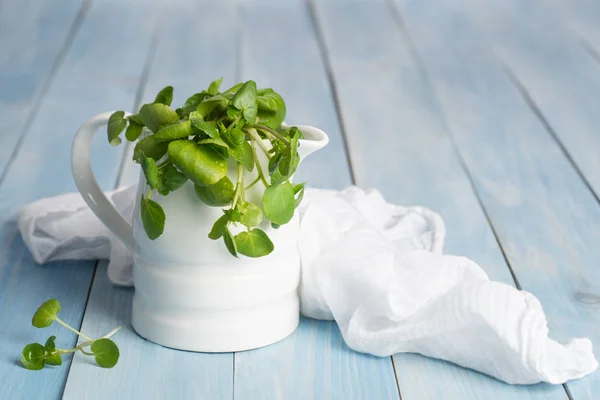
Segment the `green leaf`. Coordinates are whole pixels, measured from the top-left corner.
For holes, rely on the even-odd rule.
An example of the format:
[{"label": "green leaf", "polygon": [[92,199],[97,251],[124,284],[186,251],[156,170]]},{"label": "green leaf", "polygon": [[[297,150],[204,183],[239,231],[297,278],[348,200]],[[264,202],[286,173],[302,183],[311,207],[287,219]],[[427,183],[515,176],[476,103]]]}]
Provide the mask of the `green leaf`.
[{"label": "green leaf", "polygon": [[142,133],[143,129],[143,126],[132,121],[130,121],[129,125],[126,130],[125,135],[126,139],[131,142],[137,140]]},{"label": "green leaf", "polygon": [[56,349],[55,342],[56,336],[50,336],[47,340],[44,347],[45,349],[45,360],[46,364],[53,365],[62,365],[62,359],[60,355],[56,353]]},{"label": "green leaf", "polygon": [[225,131],[222,135],[223,139],[224,139],[233,147],[237,147],[241,146],[244,141],[246,141],[246,135],[242,130],[235,128],[228,131]]},{"label": "green leaf", "polygon": [[297,208],[301,203],[304,195],[305,189],[305,183],[300,183],[302,184],[297,184],[293,186],[294,188],[295,201],[294,208]]},{"label": "green leaf", "polygon": [[162,234],[164,230],[165,218],[165,214],[161,206],[156,202],[143,196],[142,195],[140,205],[142,222],[145,232],[150,240],[154,240]]},{"label": "green leaf", "polygon": [[40,370],[44,368],[45,362],[45,347],[38,343],[30,343],[24,347],[21,356],[21,361],[23,365],[26,369],[33,370]]},{"label": "green leaf", "polygon": [[257,114],[257,94],[256,83],[250,80],[244,83],[236,93],[232,100],[232,105],[239,110],[243,112],[244,119],[250,123],[255,123]]},{"label": "green leaf", "polygon": [[143,125],[143,123],[139,115],[140,114],[132,114],[126,117],[126,118],[131,124],[131,122],[135,123],[139,125]]},{"label": "green leaf", "polygon": [[238,234],[234,238],[238,252],[249,257],[254,257],[252,258],[261,257],[269,254],[273,251],[274,247],[272,242],[265,232],[258,228],[255,228],[248,232],[245,231]]},{"label": "green leaf", "polygon": [[154,135],[156,141],[160,142],[163,141],[170,141],[180,139],[185,139],[193,134],[192,123],[189,119],[163,127]]},{"label": "green leaf", "polygon": [[216,127],[204,121],[200,113],[194,111],[189,114],[189,119],[192,125],[201,132],[205,134],[214,139],[219,139],[219,132]]},{"label": "green leaf", "polygon": [[219,138],[215,139],[210,138],[202,140],[197,143],[201,145],[206,145],[211,147],[220,154],[226,159],[229,158],[229,147],[226,142]]},{"label": "green leaf", "polygon": [[290,145],[285,150],[284,156],[280,163],[279,168],[283,176],[287,176],[288,177],[294,174],[299,163],[299,155],[297,151],[299,140],[300,135],[293,135],[290,140]]},{"label": "green leaf", "polygon": [[265,88],[267,89],[257,90],[257,105],[259,109],[267,111],[275,112],[279,111],[282,106],[285,110],[285,103],[282,97],[271,88]]},{"label": "green leaf", "polygon": [[217,95],[205,99],[197,106],[196,110],[202,118],[206,120],[213,110],[219,109],[220,110],[226,110],[230,100],[226,96],[222,95]]},{"label": "green leaf", "polygon": [[236,243],[230,231],[226,227],[223,237],[226,247],[230,253],[232,255],[237,258],[237,252]]},{"label": "green leaf", "polygon": [[240,222],[244,225],[250,228],[261,224],[263,220],[263,214],[261,209],[256,205],[252,203],[247,202],[240,204],[239,208],[240,214],[241,212]]},{"label": "green leaf", "polygon": [[174,191],[180,188],[187,180],[185,176],[172,165],[168,165],[165,169],[163,173],[163,177],[162,181],[163,185],[166,189],[170,191]]},{"label": "green leaf", "polygon": [[216,183],[226,175],[227,171],[227,163],[225,158],[211,147],[203,145],[199,145],[187,140],[177,140],[169,143],[168,150],[169,157],[173,164],[189,179],[197,185],[202,186],[206,186]]},{"label": "green leaf", "polygon": [[271,184],[272,185],[278,185],[286,181],[289,178],[286,176],[282,175],[280,171],[278,170],[271,175],[271,180],[270,178]]},{"label": "green leaf", "polygon": [[212,96],[205,91],[202,91],[202,92],[194,94],[187,99],[182,109],[182,113],[184,116],[189,114],[197,108],[200,103],[206,99],[207,98]]},{"label": "green leaf", "polygon": [[228,222],[229,224],[229,219],[228,215],[223,215],[215,222],[208,236],[209,238],[213,240],[217,240],[218,239],[224,235],[227,228]]},{"label": "green leaf", "polygon": [[61,309],[59,301],[55,299],[50,299],[42,304],[37,310],[34,315],[32,319],[32,325],[38,328],[42,328],[50,326],[57,316]]},{"label": "green leaf", "polygon": [[47,352],[46,355],[45,359],[45,363],[49,365],[62,365],[62,359],[61,355],[56,353],[56,352],[51,353]]},{"label": "green leaf", "polygon": [[302,139],[303,137],[302,131],[297,127],[295,126],[291,126],[293,127],[287,127],[283,129],[279,128],[279,133],[284,136],[291,139],[292,138]]},{"label": "green leaf", "polygon": [[273,172],[270,171],[272,185],[276,185],[286,181],[294,174],[300,161],[299,156],[297,152],[298,142],[302,135],[298,129],[294,127],[293,130],[286,130],[281,133],[286,135],[291,132],[293,137],[289,138],[290,142],[289,148],[280,141],[273,142],[277,152],[281,152],[283,155],[279,165],[278,169]]},{"label": "green leaf", "polygon": [[240,88],[243,84],[243,82],[241,82],[236,84],[221,94],[226,95],[232,95],[236,93]]},{"label": "green leaf", "polygon": [[273,129],[278,129],[284,120],[286,115],[286,106],[282,97],[271,89],[262,89],[257,92],[258,95],[257,100],[258,110],[257,114],[259,119],[259,123],[267,126]]},{"label": "green leaf", "polygon": [[160,143],[156,141],[154,137],[156,135],[152,135],[144,138],[137,142],[134,149],[134,153],[133,160],[138,163],[141,163],[141,155],[143,154],[147,157],[154,159],[155,161],[159,161],[167,152],[168,147],[168,143],[164,142]]},{"label": "green leaf", "polygon": [[241,214],[238,210],[232,209],[228,209],[230,210],[223,210],[223,211],[228,217],[230,221],[235,222],[239,222],[241,219]]},{"label": "green leaf", "polygon": [[170,106],[173,98],[173,87],[171,86],[166,86],[168,87],[163,88],[157,95],[154,101],[155,104],[159,103],[168,106]]},{"label": "green leaf", "polygon": [[127,122],[124,118],[124,111],[116,111],[109,117],[107,129],[108,139],[109,143],[113,146],[118,146],[121,142],[119,136],[124,129],[127,125]]},{"label": "green leaf", "polygon": [[284,156],[284,153],[278,152],[275,155],[270,158],[268,166],[268,170],[270,175],[274,174],[278,169],[281,162]]},{"label": "green leaf", "polygon": [[233,158],[237,161],[242,164],[242,165],[246,170],[251,172],[254,167],[254,159],[252,149],[250,143],[244,140],[239,147],[235,147],[230,149],[230,153]]},{"label": "green leaf", "polygon": [[198,198],[207,205],[215,207],[220,206],[224,206],[232,202],[234,195],[234,185],[230,179],[226,176],[214,184],[205,186],[195,185],[195,191]]},{"label": "green leaf", "polygon": [[212,82],[211,82],[207,90],[208,93],[212,96],[217,95],[219,91],[220,86],[222,82],[223,78],[220,78],[216,80]]},{"label": "green leaf", "polygon": [[145,156],[142,152],[140,155],[140,164],[148,185],[152,188],[155,189],[159,187],[159,178],[158,169],[155,160],[152,158],[145,157]]},{"label": "green leaf", "polygon": [[94,354],[95,359],[97,364],[102,367],[106,368],[110,368],[114,367],[117,363],[119,358],[120,353],[118,348],[116,344],[111,340],[107,338],[102,338],[96,340],[91,344],[90,349]]},{"label": "green leaf", "polygon": [[281,225],[285,224],[291,220],[294,214],[294,205],[295,201],[294,194],[294,189],[290,183],[287,181],[281,184],[269,186],[265,191],[262,198],[263,208],[266,217],[272,222]]},{"label": "green leaf", "polygon": [[56,349],[55,342],[56,336],[50,336],[47,340],[44,346],[46,351],[53,351]]},{"label": "green leaf", "polygon": [[157,132],[162,127],[176,122],[180,119],[176,112],[166,105],[158,103],[146,104],[141,107],[139,114],[140,118],[145,126],[153,132]]},{"label": "green leaf", "polygon": [[228,106],[226,114],[228,119],[233,121],[234,120],[240,119],[243,117],[242,113],[243,115],[242,111],[232,106]]}]

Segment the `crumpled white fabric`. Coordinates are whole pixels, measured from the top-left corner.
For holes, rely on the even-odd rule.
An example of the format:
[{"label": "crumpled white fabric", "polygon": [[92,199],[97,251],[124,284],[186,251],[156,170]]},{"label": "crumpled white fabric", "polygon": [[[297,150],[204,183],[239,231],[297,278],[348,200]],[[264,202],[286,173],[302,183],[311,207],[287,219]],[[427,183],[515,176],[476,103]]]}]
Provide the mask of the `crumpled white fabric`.
[{"label": "crumpled white fabric", "polygon": [[[512,384],[531,384],[543,381],[556,384],[582,377],[596,370],[598,365],[589,339],[573,339],[565,346],[549,338],[546,320],[540,302],[531,294],[501,283],[492,282],[478,265],[464,257],[442,255],[445,230],[441,216],[423,207],[405,207],[388,204],[377,190],[365,191],[352,187],[342,191],[307,189],[300,209],[299,251],[302,263],[301,310],[306,317],[336,321],[348,346],[355,350],[380,356],[403,352],[412,352],[453,362],[459,365],[477,370]],[[132,285],[132,255],[89,210],[79,194],[68,194],[31,203],[20,211],[18,224],[25,243],[38,263],[67,259],[110,259],[108,273],[112,282],[119,285]],[[136,187],[126,187],[107,194],[122,214],[131,217]]]}]

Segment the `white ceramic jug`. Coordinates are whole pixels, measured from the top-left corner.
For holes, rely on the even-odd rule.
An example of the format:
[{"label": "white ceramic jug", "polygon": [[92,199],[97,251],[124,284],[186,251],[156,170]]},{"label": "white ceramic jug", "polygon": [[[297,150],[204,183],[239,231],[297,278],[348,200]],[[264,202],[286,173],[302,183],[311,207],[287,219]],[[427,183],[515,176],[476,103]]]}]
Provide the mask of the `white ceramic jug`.
[{"label": "white ceramic jug", "polygon": [[[207,237],[213,224],[222,214],[221,208],[205,206],[196,196],[193,184],[189,181],[180,189],[164,197],[156,193],[151,197],[161,205],[166,215],[164,233],[154,241],[148,239],[142,225],[138,200],[132,222],[125,220],[105,197],[93,175],[90,162],[90,152],[93,136],[100,127],[106,125],[112,111],[94,116],[82,125],[75,137],[72,149],[72,168],[76,184],[85,201],[104,224],[131,249],[134,255],[134,280],[135,292],[132,311],[132,327],[144,338],[168,347],[193,351],[212,352],[240,351],[268,345],[283,339],[295,330],[299,321],[299,299],[297,291],[300,277],[300,264],[297,249],[298,219],[297,215],[287,224],[275,229],[265,220],[260,228],[268,233],[276,249],[267,256],[254,259],[240,255],[238,260],[230,255],[221,240],[213,241]],[[301,160],[311,153],[324,147],[329,141],[324,131],[308,126],[298,126],[304,135],[298,150]],[[246,198],[259,205],[265,186],[256,183],[246,194]],[[141,172],[137,198],[147,191],[145,179]],[[244,174],[244,182],[252,182],[257,175],[256,170]],[[268,161],[262,152],[258,151],[261,165],[266,172]],[[236,167],[229,165],[228,176],[235,181]]]}]

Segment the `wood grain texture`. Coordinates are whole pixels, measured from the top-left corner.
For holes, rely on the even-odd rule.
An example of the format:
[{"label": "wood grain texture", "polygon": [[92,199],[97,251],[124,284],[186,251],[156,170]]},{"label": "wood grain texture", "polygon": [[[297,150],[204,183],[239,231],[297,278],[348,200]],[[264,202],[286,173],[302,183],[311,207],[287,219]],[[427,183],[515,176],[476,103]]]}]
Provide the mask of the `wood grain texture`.
[{"label": "wood grain texture", "polygon": [[[99,369],[84,356],[77,356],[73,363],[65,392],[65,399],[89,398],[164,399],[231,399],[233,390],[233,354],[204,354],[168,349],[145,340],[137,335],[131,327],[131,306],[134,289],[114,287],[107,278],[105,263],[101,263],[95,276],[82,325],[82,330],[93,335],[102,335],[119,325],[124,328],[114,337],[121,350],[121,358],[116,367],[110,370]],[[235,20],[235,8],[228,5],[212,4],[178,1],[176,5],[145,7],[160,13],[159,38],[150,68],[148,80],[143,92],[143,102],[152,102],[158,91],[167,85],[173,85],[175,89],[174,104],[182,104],[188,96],[206,88],[211,81],[219,77],[224,77],[223,86],[233,84],[237,61],[235,24],[225,24],[221,22]],[[136,184],[139,176],[139,165],[135,164],[127,157],[120,184]],[[210,40],[193,40],[188,38],[212,37]],[[131,100],[125,109],[131,109]]]},{"label": "wood grain texture", "polygon": [[61,51],[66,44],[69,32],[83,6],[83,0],[65,0],[60,7],[55,7],[50,0],[29,0],[26,6],[20,0],[5,0],[0,11],[0,82],[0,174],[4,172],[12,152],[36,109],[43,95],[44,89],[49,81],[52,69]]},{"label": "wood grain texture", "polygon": [[[444,218],[448,231],[445,252],[463,255],[477,261],[492,279],[512,284],[512,278],[490,228],[452,146],[436,99],[410,53],[386,3],[376,2],[332,2],[316,4],[319,24],[322,29],[330,58],[350,146],[351,157],[358,183],[362,186],[380,188],[388,200],[401,204],[422,204],[440,212]],[[514,387],[451,364],[414,355],[401,354],[393,356],[402,399],[527,399],[566,398],[561,387],[553,388],[545,385]],[[424,29],[433,29],[427,23]]]},{"label": "wood grain texture", "polygon": [[[261,87],[272,87],[285,98],[288,112],[285,122],[317,126],[327,132],[331,141],[325,149],[309,157],[299,168],[295,181],[308,181],[311,187],[342,188],[351,184],[342,136],[336,115],[335,106],[317,40],[306,4],[273,5],[251,4],[242,8],[239,23],[241,27],[242,79],[255,79]],[[303,318],[297,331],[290,337],[272,346],[235,354],[235,399],[390,399],[399,397],[390,357],[380,358],[354,352],[345,345],[338,328],[334,323]]]},{"label": "wood grain texture", "polygon": [[[22,368],[19,358],[22,348],[29,342],[46,340],[44,334],[31,325],[31,316],[38,306],[51,296],[67,301],[60,315],[67,321],[77,324],[81,318],[91,272],[85,268],[86,263],[55,263],[42,267],[36,266],[19,236],[16,225],[12,217],[14,211],[26,201],[31,201],[52,192],[48,179],[39,168],[30,168],[37,163],[52,163],[50,153],[32,162],[32,156],[41,151],[41,146],[29,145],[25,157],[31,161],[30,166],[20,171],[13,164],[11,176],[5,179],[0,186],[0,207],[2,216],[0,230],[0,250],[3,256],[0,265],[0,368],[3,383],[0,399],[14,399],[34,395],[42,386],[49,399],[60,397],[68,370],[46,370],[36,374]],[[26,121],[32,114],[32,109],[42,98],[43,87],[48,82],[52,66],[65,43],[69,28],[74,22],[81,8],[81,1],[64,2],[63,7],[55,8],[49,2],[31,1],[26,8],[19,2],[6,0],[2,3],[0,11],[0,142],[0,171],[10,167],[10,156],[20,136],[28,131]],[[68,184],[71,179],[66,170],[63,179],[54,179],[57,186]],[[61,344],[75,341],[74,335],[63,334],[59,335]],[[19,187],[18,182],[23,179],[33,184],[28,187]],[[58,333],[58,328],[52,327],[47,330],[46,335]]]},{"label": "wood grain texture", "polygon": [[[328,134],[330,141],[327,147],[311,156],[299,169],[294,181],[301,182],[308,181],[311,187],[342,189],[351,184],[351,176],[346,156],[344,141],[337,118],[334,100],[308,9],[305,3],[282,5],[263,5],[259,3],[242,7],[240,12],[241,66],[242,80],[251,79],[256,80],[261,87],[272,87],[282,95],[286,102],[287,110],[286,123],[316,126]],[[271,22],[263,24],[265,20]]]},{"label": "wood grain texture", "polygon": [[597,22],[600,21],[600,8],[598,2],[594,0],[574,0],[570,1],[558,0],[551,0],[547,2],[541,2],[537,1],[532,4],[541,8],[542,13],[549,12],[552,8],[555,15],[560,15],[560,23],[559,27],[564,28],[565,26],[580,40],[582,45],[592,52],[597,59],[600,54],[600,24]]},{"label": "wood grain texture", "polygon": [[[70,148],[74,133],[84,120],[101,110],[131,103],[142,71],[136,60],[145,55],[148,45],[144,23],[134,25],[125,18],[134,11],[124,6],[116,17],[109,6],[92,8],[46,95],[17,155],[0,187],[0,204],[3,216],[11,216],[16,208],[39,198],[75,191],[70,168]],[[66,356],[62,366],[37,372],[25,370],[19,363],[20,351],[26,343],[36,341],[44,342],[49,335],[57,334],[57,346],[70,349],[76,342],[76,336],[61,328],[53,327],[42,332],[31,326],[31,316],[38,306],[49,298],[57,298],[62,304],[61,318],[79,328],[96,262],[58,262],[42,266],[36,265],[22,243],[13,221],[6,221],[0,229],[0,244],[3,256],[0,266],[1,331],[0,350],[0,365],[2,381],[12,383],[3,386],[0,397],[10,399],[41,397],[50,399],[61,398],[71,360]],[[106,189],[113,188],[121,152],[108,147],[104,136],[99,136],[94,144],[94,165],[100,185]],[[119,69],[106,62],[112,59],[119,59]],[[106,29],[108,20],[112,29]],[[129,37],[132,43],[122,38]]]},{"label": "wood grain texture", "polygon": [[[550,125],[556,136],[597,194],[600,195],[600,160],[597,156],[600,151],[600,137],[597,133],[597,128],[600,121],[600,107],[596,101],[600,96],[600,63],[580,44],[579,40],[563,22],[563,13],[559,13],[548,7],[542,7],[542,3],[537,1],[503,3],[502,7],[491,7],[496,11],[469,9],[488,34],[486,41],[510,69],[540,112]],[[596,11],[600,16],[600,3]]]},{"label": "wood grain texture", "polygon": [[[496,42],[491,40],[492,18],[505,28],[505,39],[520,34],[519,41],[532,44],[530,51],[536,54],[536,49],[545,46],[538,41],[535,50],[532,41],[523,34],[521,27],[535,25],[535,16],[531,12],[520,24],[502,18],[502,9],[514,6],[507,2],[485,9],[471,2],[455,13],[452,5],[430,9],[415,3],[406,2],[404,9],[405,20],[419,54],[433,83],[451,133],[471,174],[478,193],[505,250],[506,255],[521,286],[538,297],[546,312],[551,337],[565,343],[570,337],[590,337],[598,347],[597,310],[600,273],[596,267],[600,258],[598,249],[600,209],[592,193],[583,182],[557,143],[530,109],[521,94],[490,53]],[[567,385],[574,399],[591,399],[599,392],[597,372]],[[541,61],[537,68],[551,70],[569,55],[555,54],[552,65]],[[564,101],[565,108],[571,100],[566,95]]]},{"label": "wood grain texture", "polygon": [[[229,3],[220,4],[205,0],[196,1],[190,0],[174,0],[164,7],[164,14],[159,24],[157,35],[157,49],[152,58],[147,83],[143,89],[141,103],[152,102],[159,91],[167,85],[174,86],[173,105],[182,105],[189,96],[203,90],[215,79],[223,78],[222,88],[228,88],[236,82],[237,64],[239,48],[236,7]],[[140,170],[138,165],[131,162],[134,146],[128,145],[129,154],[125,160],[121,177],[122,184],[137,183]]]},{"label": "wood grain texture", "polygon": [[[0,305],[0,399],[40,398],[88,398],[207,398],[212,399],[399,398],[390,360],[357,354],[347,349],[334,323],[304,319],[295,335],[271,347],[235,354],[199,354],[166,349],[139,338],[130,327],[132,289],[113,287],[107,279],[105,261],[98,266],[83,317],[95,262],[62,262],[36,266],[20,238],[11,216],[18,207],[35,199],[74,190],[69,165],[70,140],[82,121],[93,114],[115,108],[132,109],[144,67],[150,67],[147,84],[137,100],[150,101],[165,84],[174,84],[176,104],[221,75],[226,86],[243,76],[280,90],[288,102],[289,123],[306,123],[323,128],[332,138],[329,148],[301,165],[298,177],[313,186],[342,188],[351,182],[342,135],[324,66],[303,0],[240,0],[234,3],[184,0],[162,4],[144,1],[96,0],[45,97],[43,87],[81,3],[74,1],[64,2],[0,0],[0,172],[8,166],[8,174],[0,184]],[[512,0],[490,7],[471,1],[468,7],[455,0],[429,1],[397,0],[419,58],[414,57],[385,1],[316,1],[315,10],[334,78],[358,185],[379,188],[389,200],[401,204],[422,204],[442,213],[448,229],[446,252],[468,256],[478,262],[493,279],[512,284],[510,272],[478,201],[479,196],[521,285],[541,299],[548,316],[551,336],[564,342],[572,336],[591,336],[598,349],[599,257],[600,214],[597,201],[501,67],[500,60],[512,69],[588,181],[598,191],[596,117],[600,67],[593,51],[599,50],[598,5],[591,0],[558,3],[552,12],[540,0],[531,5]],[[567,399],[562,386],[510,386],[452,364],[409,353],[393,357],[403,399]],[[60,327],[40,331],[30,326],[31,316],[39,304],[53,296],[62,301],[61,317],[91,335],[102,335],[118,325],[125,327],[115,338],[121,349],[121,362],[113,370],[102,370],[86,357],[75,356],[73,364],[31,373],[20,366],[19,355],[24,344],[58,333],[59,346],[73,346],[77,338]],[[101,133],[93,148],[95,172],[103,188],[112,189],[119,166],[120,150],[110,149]],[[600,391],[600,374],[568,384],[573,399],[594,399]],[[121,183],[135,183],[140,170],[130,160],[124,168]],[[158,15],[157,49],[150,64],[145,65]],[[9,157],[22,131],[28,133],[14,161]],[[29,128],[25,123],[26,117],[36,116]]]}]

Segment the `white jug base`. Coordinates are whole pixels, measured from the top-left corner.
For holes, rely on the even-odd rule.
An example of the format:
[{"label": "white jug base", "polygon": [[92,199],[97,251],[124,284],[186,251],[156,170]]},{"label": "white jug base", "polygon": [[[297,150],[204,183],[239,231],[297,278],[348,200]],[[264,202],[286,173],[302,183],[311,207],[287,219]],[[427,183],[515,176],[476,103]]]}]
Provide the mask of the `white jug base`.
[{"label": "white jug base", "polygon": [[137,291],[133,299],[132,322],[134,330],[142,337],[163,346],[175,349],[199,352],[234,352],[248,350],[266,346],[282,340],[294,332],[299,323],[299,298],[296,290],[273,301],[260,305],[242,309],[199,310],[186,309],[175,312],[172,308],[161,310],[154,305],[150,306]]}]

